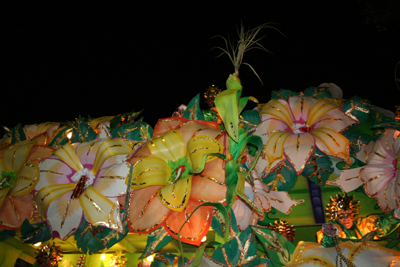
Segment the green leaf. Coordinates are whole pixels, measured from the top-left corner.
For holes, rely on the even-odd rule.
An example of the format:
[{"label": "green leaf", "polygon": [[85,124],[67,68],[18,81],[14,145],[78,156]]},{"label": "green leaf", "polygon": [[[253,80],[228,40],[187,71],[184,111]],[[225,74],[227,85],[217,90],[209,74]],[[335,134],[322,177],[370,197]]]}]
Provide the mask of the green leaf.
[{"label": "green leaf", "polygon": [[51,141],[49,145],[50,147],[55,148],[58,146],[60,146],[64,145],[68,142],[68,138],[67,138],[66,134],[72,130],[72,126],[68,126],[64,128],[59,132],[57,134]]},{"label": "green leaf", "polygon": [[[231,241],[225,244],[221,247],[216,249],[212,256],[213,259],[219,262],[228,266],[243,266],[246,264],[248,264],[257,258],[257,250],[255,237],[250,227],[238,235],[234,237]],[[256,266],[254,265],[246,265],[249,266]]]},{"label": "green leaf", "polygon": [[372,141],[376,141],[376,137],[374,137],[362,131],[358,130],[353,130],[351,127],[350,129],[343,132],[342,131],[342,135],[348,139],[350,141],[351,145],[351,151],[353,154],[359,152],[360,146],[362,145],[366,145]]},{"label": "green leaf", "polygon": [[156,252],[162,248],[172,240],[174,238],[162,227],[160,227],[153,231],[153,232],[149,233],[146,246],[142,254],[139,258],[140,259],[146,258],[147,257]]},{"label": "green leaf", "polygon": [[30,224],[28,220],[26,219],[25,219],[21,227],[21,239],[26,243],[33,244],[39,242],[44,242],[50,240],[51,236],[50,230],[46,223],[45,222],[37,224]]},{"label": "green leaf", "polygon": [[96,227],[92,226],[93,231],[90,228],[89,223],[84,220],[83,219],[78,229],[75,233],[75,238],[77,246],[84,253],[92,254],[102,250],[107,249],[117,243],[124,238],[127,234],[129,230],[128,224],[124,221],[124,233],[120,233],[116,231],[109,228],[98,226]]},{"label": "green leaf", "polygon": [[212,246],[212,247],[221,245],[220,244],[220,243],[215,241],[211,241],[209,242],[203,243],[200,247],[196,252],[194,258],[194,259],[191,266],[194,267],[200,266],[200,264],[201,264],[205,249],[208,246]]},{"label": "green leaf", "polygon": [[306,177],[312,181],[319,186],[322,190],[326,183],[326,182],[329,178],[330,174],[333,172],[332,163],[328,156],[323,153],[317,148],[316,148],[313,155],[311,157],[306,164],[306,165],[302,174],[302,175]]},{"label": "green leaf", "polygon": [[295,245],[282,235],[268,228],[263,228],[252,226],[250,226],[252,230],[256,236],[258,240],[262,245],[266,254],[273,264],[274,266],[278,267],[282,266],[286,266],[289,261],[291,260],[293,253],[295,249]]},{"label": "green leaf", "polygon": [[274,169],[274,171],[269,173],[263,180],[263,181],[266,185],[270,187],[271,190],[278,191],[288,191],[292,188],[293,188],[297,180],[297,177],[296,173],[294,169],[288,161],[285,161],[282,165]]},{"label": "green leaf", "polygon": [[97,136],[96,132],[90,127],[88,122],[86,122],[80,115],[74,122],[72,128],[72,135],[71,140],[70,138],[71,143],[82,142],[86,142],[94,140]]},{"label": "green leaf", "polygon": [[300,94],[299,93],[289,90],[284,89],[280,89],[277,91],[273,91],[271,94],[271,99],[282,99],[289,100],[287,99],[291,96],[295,96]]},{"label": "green leaf", "polygon": [[332,96],[330,92],[328,87],[310,87],[303,91],[305,96],[308,96],[316,98],[323,98],[325,97],[332,98]]},{"label": "green leaf", "polygon": [[342,111],[348,115],[352,116],[350,117],[355,117],[360,123],[365,121],[369,116],[370,115],[371,103],[369,100],[361,98],[357,96],[353,96],[353,97],[344,101]]},{"label": "green leaf", "polygon": [[110,129],[111,131],[115,129],[118,126],[124,124],[129,124],[134,123],[136,118],[141,114],[142,110],[138,112],[136,112],[134,111],[118,115],[113,118],[110,122]]},{"label": "green leaf", "polygon": [[0,229],[0,241],[3,241],[8,239],[14,237],[16,232],[14,231],[16,230],[12,230]]},{"label": "green leaf", "polygon": [[141,122],[136,122],[127,124],[123,124],[116,127],[111,131],[111,134],[112,138],[124,138],[134,140],[142,140],[151,139],[151,138],[153,134],[153,129],[149,124],[139,121]]},{"label": "green leaf", "polygon": [[[223,217],[223,216],[220,211],[214,211],[213,214],[213,216],[211,224],[212,229],[220,236],[222,237],[224,236],[224,232],[226,228],[225,220]],[[229,220],[229,216],[227,219]]]},{"label": "green leaf", "polygon": [[256,206],[254,204],[245,194],[244,187],[245,189],[246,173],[239,172],[238,175],[238,182],[236,188],[236,194],[243,200],[253,209],[257,211],[258,213],[263,214],[263,210],[261,210]]},{"label": "green leaf", "polygon": [[12,138],[11,143],[14,144],[21,142],[26,140],[26,136],[22,126],[20,123],[18,125],[11,129],[11,136]]},{"label": "green leaf", "polygon": [[236,142],[238,142],[238,135],[239,131],[238,126],[239,119],[238,104],[237,106],[238,100],[238,96],[239,90],[225,90],[218,94],[215,99],[215,105],[220,115],[225,127],[225,129],[230,137]]},{"label": "green leaf", "polygon": [[257,110],[246,110],[241,113],[241,116],[243,119],[245,129],[248,130],[248,128],[252,128],[256,126],[261,123],[261,121],[259,113]]},{"label": "green leaf", "polygon": [[200,108],[200,94],[197,94],[189,103],[183,115],[183,117],[188,119],[191,120],[204,120],[204,116]]}]

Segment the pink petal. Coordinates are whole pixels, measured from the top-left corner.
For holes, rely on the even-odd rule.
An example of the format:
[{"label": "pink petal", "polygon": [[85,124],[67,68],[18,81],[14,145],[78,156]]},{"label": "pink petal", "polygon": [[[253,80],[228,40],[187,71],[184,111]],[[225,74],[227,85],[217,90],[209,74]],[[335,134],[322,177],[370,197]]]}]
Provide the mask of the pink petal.
[{"label": "pink petal", "polygon": [[157,193],[162,186],[150,186],[133,192],[132,191],[130,200],[129,209],[128,223],[132,232],[143,233],[148,233],[159,227],[167,218],[171,211],[162,204],[159,200]]},{"label": "pink petal", "polygon": [[303,95],[304,96],[295,96],[289,97],[289,103],[294,120],[295,123],[300,124],[306,124],[309,113],[312,107],[317,101],[317,99],[311,97],[307,97]]},{"label": "pink petal", "polygon": [[334,109],[329,111],[324,114],[314,123],[313,128],[318,128],[323,127],[331,129],[336,131],[337,132],[341,132],[345,130],[352,125],[357,123],[359,122],[351,118],[341,111],[337,109]]},{"label": "pink petal", "polygon": [[285,154],[288,160],[296,170],[296,175],[300,175],[304,169],[307,161],[314,151],[315,143],[314,137],[308,133],[302,133],[298,134],[292,134],[287,138],[285,142],[284,147]]},{"label": "pink petal", "polygon": [[327,184],[338,186],[341,188],[343,192],[349,192],[354,190],[362,185],[363,185],[363,181],[361,180],[360,173],[362,169],[363,168],[357,168],[353,169],[350,169],[341,171],[340,175],[337,179],[332,181],[328,181]]},{"label": "pink petal", "polygon": [[33,202],[33,198],[32,194],[25,194],[27,195],[15,197],[6,196],[2,206],[0,208],[0,227],[6,229],[19,229],[25,219],[31,220],[34,214],[35,206]]},{"label": "pink petal", "polygon": [[373,164],[375,165],[368,165],[363,167],[360,173],[361,175],[361,179],[364,183],[364,187],[367,193],[370,197],[374,197],[378,193],[385,188],[387,184],[391,182],[391,180],[395,179],[394,172],[394,168],[390,166],[384,165],[379,165]]}]

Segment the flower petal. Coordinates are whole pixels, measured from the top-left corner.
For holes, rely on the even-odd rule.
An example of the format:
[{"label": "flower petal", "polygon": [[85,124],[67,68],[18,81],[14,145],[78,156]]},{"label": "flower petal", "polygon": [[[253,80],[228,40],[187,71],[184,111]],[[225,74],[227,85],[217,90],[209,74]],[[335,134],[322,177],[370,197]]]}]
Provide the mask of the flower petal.
[{"label": "flower petal", "polygon": [[26,161],[30,150],[34,144],[34,141],[27,140],[22,142],[14,144],[5,151],[0,161],[2,166],[3,171],[9,171],[18,172]]},{"label": "flower petal", "polygon": [[50,157],[54,154],[55,149],[52,148],[47,146],[36,145],[34,146],[33,146],[29,153],[28,160],[33,162],[37,162]]},{"label": "flower petal", "polygon": [[188,122],[189,120],[185,118],[177,117],[172,117],[168,118],[162,119],[159,120],[154,128],[154,132],[152,136],[157,137],[166,133],[171,130],[175,129],[181,125]]},{"label": "flower petal", "polygon": [[40,190],[40,189],[49,185],[60,184],[65,184],[73,182],[70,178],[76,171],[68,165],[63,162],[56,156],[49,158],[44,160],[38,163],[40,171],[40,177],[39,181],[36,186],[35,190]]},{"label": "flower petal", "polygon": [[39,190],[35,196],[35,200],[38,206],[39,211],[43,217],[46,217],[46,213],[49,206],[53,200],[61,196],[74,189],[76,185],[75,183],[71,183],[67,184],[62,184],[50,185],[43,188]]},{"label": "flower petal", "polygon": [[224,202],[226,194],[225,175],[225,171],[223,168],[224,160],[218,158],[206,164],[205,168],[202,173],[193,175],[192,182],[192,186],[190,198],[194,199],[201,202]]},{"label": "flower petal", "polygon": [[400,207],[400,200],[398,192],[396,195],[396,190],[394,189],[399,187],[396,183],[394,179],[393,179],[386,185],[384,189],[379,192],[375,197],[380,207],[383,212],[388,213],[394,209],[396,209]]},{"label": "flower petal", "polygon": [[160,158],[167,162],[170,160],[177,160],[185,156],[186,156],[186,145],[183,138],[179,132],[175,130],[173,130],[159,137],[153,139],[148,142],[147,145],[153,156],[159,157]]},{"label": "flower petal", "polygon": [[254,225],[255,222],[257,222],[257,216],[254,216],[252,211],[246,203],[246,202],[239,198],[232,204],[232,209],[234,213],[237,224],[239,226],[240,230],[244,230],[248,228],[249,225]]},{"label": "flower petal", "polygon": [[78,228],[83,217],[83,211],[78,199],[71,199],[72,191],[59,196],[50,203],[47,210],[46,218],[51,231],[53,236],[57,237],[58,235],[60,239],[65,240],[74,233]]},{"label": "flower petal", "polygon": [[338,186],[342,189],[342,191],[347,193],[356,189],[362,185],[363,185],[363,180],[362,182],[360,173],[362,169],[363,168],[355,168],[353,169],[343,170],[337,179],[331,181],[327,181],[327,184]]},{"label": "flower petal", "polygon": [[302,133],[298,134],[292,134],[288,136],[284,144],[284,149],[286,157],[295,169],[297,175],[300,175],[304,169],[307,161],[314,151],[315,143],[314,137],[308,133]]},{"label": "flower petal", "polygon": [[72,147],[70,143],[67,143],[59,149],[54,152],[55,156],[56,155],[69,166],[76,171],[83,169],[82,163],[81,162],[79,158],[75,152],[74,148]]},{"label": "flower petal", "polygon": [[123,228],[119,212],[119,203],[117,198],[111,198],[115,201],[113,201],[99,193],[93,186],[89,186],[83,193],[79,198],[79,202],[86,216],[91,224],[95,226],[102,226],[121,232],[123,231]]},{"label": "flower petal", "polygon": [[253,135],[257,135],[261,137],[263,141],[263,144],[267,143],[272,134],[277,133],[275,132],[283,131],[292,133],[293,132],[291,128],[284,122],[276,118],[271,118],[261,122],[257,127]]},{"label": "flower petal", "polygon": [[183,211],[188,202],[191,193],[191,189],[192,177],[190,176],[179,180],[173,184],[167,185],[163,187],[158,191],[158,195],[161,202],[164,206],[172,210],[177,211]]},{"label": "flower petal", "polygon": [[271,190],[268,194],[268,198],[271,206],[283,213],[288,214],[290,213],[293,207],[304,202],[304,200],[295,200],[290,197],[288,193],[289,192],[281,191],[275,191]]},{"label": "flower petal", "polygon": [[[199,135],[190,139],[187,145],[188,154],[191,160],[193,170],[197,170],[199,166],[202,156],[209,153],[223,153],[224,149],[223,145],[221,144],[215,139],[211,137],[203,135]],[[216,156],[207,156],[206,162],[209,162],[217,158]]]},{"label": "flower petal", "polygon": [[303,96],[305,95],[302,95],[298,96],[293,96],[288,99],[292,114],[295,123],[302,124],[306,124],[309,113],[314,104],[317,102],[317,99],[311,97]]},{"label": "flower petal", "polygon": [[205,135],[213,138],[217,138],[222,132],[218,125],[214,122],[205,122],[201,121],[201,123],[197,121],[189,121],[187,122],[182,124],[177,128],[176,128],[182,136],[186,144],[192,137],[200,135]]},{"label": "flower petal", "polygon": [[204,206],[197,209],[189,219],[187,219],[189,214],[201,203],[194,201],[190,201],[182,212],[172,212],[168,218],[165,223],[165,228],[176,240],[177,238],[178,232],[181,226],[185,223],[180,233],[180,238],[182,242],[199,246],[201,243],[202,238],[206,235],[210,227],[212,219],[212,207]]},{"label": "flower petal", "polygon": [[148,186],[155,185],[166,185],[171,174],[171,169],[167,163],[167,162],[160,158],[152,156],[145,158],[137,163],[133,169],[132,176],[131,188],[137,190]]},{"label": "flower petal", "polygon": [[94,184],[93,185],[94,188],[103,195],[107,197],[117,197],[126,194],[127,189],[127,185],[129,177],[130,165],[126,163],[114,165],[104,169],[99,172]]},{"label": "flower petal", "polygon": [[[333,130],[326,128],[318,128],[310,131],[310,133],[316,137],[316,144],[319,149],[326,154],[339,158],[346,162],[347,164],[351,164],[350,157],[350,150],[349,148],[350,144],[349,140],[339,133]],[[327,148],[329,151],[324,150]]]},{"label": "flower petal", "polygon": [[159,227],[159,225],[165,221],[169,214],[170,214],[171,210],[167,208],[160,202],[158,198],[157,193],[161,186],[150,186],[139,190],[137,190],[131,193],[129,209],[128,212],[129,212],[128,221],[131,231],[139,233],[148,233]]},{"label": "flower petal", "polygon": [[336,109],[334,109],[329,111],[324,114],[314,123],[313,128],[318,128],[322,127],[327,128],[334,130],[338,132],[341,132],[345,130],[350,126],[354,124],[358,123],[358,121],[354,120],[341,111]]},{"label": "flower petal", "polygon": [[34,209],[35,209],[33,201],[33,194],[27,194],[23,196],[13,197],[7,196],[4,202],[0,208],[0,224],[1,228],[10,229],[19,229],[25,219],[29,220],[33,217],[34,213]]},{"label": "flower petal", "polygon": [[268,165],[266,168],[268,172],[272,169],[272,167],[276,165],[277,163],[282,161],[285,160],[284,155],[284,146],[286,139],[292,134],[287,132],[281,131],[275,133],[270,137],[263,150],[262,153],[261,157],[266,157],[268,160]]},{"label": "flower petal", "polygon": [[364,183],[364,187],[366,192],[368,196],[373,197],[382,190],[383,190],[390,181],[394,179],[394,170],[393,166],[381,165],[373,164],[375,165],[369,165],[362,167],[362,170],[360,171],[361,179]]},{"label": "flower petal", "polygon": [[39,179],[39,169],[36,163],[31,162],[27,162],[18,173],[12,189],[9,193],[10,196],[22,196],[29,193],[33,190]]},{"label": "flower petal", "polygon": [[307,126],[311,127],[312,126],[316,123],[318,119],[326,113],[331,110],[339,107],[337,103],[332,99],[325,98],[321,98],[314,104],[309,113],[307,120]]},{"label": "flower petal", "polygon": [[264,120],[270,118],[277,118],[281,120],[287,124],[285,125],[292,126],[294,124],[292,116],[291,111],[288,105],[288,102],[282,99],[273,99],[263,106],[261,111],[260,112],[263,121]]},{"label": "flower petal", "polygon": [[381,165],[393,166],[394,163],[395,165],[396,159],[396,155],[394,150],[394,142],[393,138],[392,131],[388,131],[388,132],[380,137],[375,143],[374,148],[372,152],[369,156],[367,161],[368,165],[374,164]]}]

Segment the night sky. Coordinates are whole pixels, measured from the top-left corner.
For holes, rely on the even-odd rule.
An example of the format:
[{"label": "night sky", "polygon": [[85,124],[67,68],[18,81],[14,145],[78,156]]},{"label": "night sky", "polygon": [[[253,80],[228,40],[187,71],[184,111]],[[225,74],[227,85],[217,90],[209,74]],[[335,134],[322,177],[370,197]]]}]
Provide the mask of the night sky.
[{"label": "night sky", "polygon": [[[129,1],[97,1],[75,4],[65,1],[41,2],[37,1],[21,2],[12,1],[1,4],[0,30],[2,47],[0,51],[2,70],[0,74],[2,116],[0,124],[13,128],[17,123],[30,124],[43,122],[72,120],[80,115],[96,117],[143,110],[144,121],[154,126],[158,118],[168,117],[182,103],[186,104],[198,93],[203,93],[209,85],[214,84],[225,90],[225,80],[234,69],[227,56],[216,57],[220,52],[212,47],[225,45],[221,38],[210,38],[218,34],[237,41],[237,29],[242,22],[245,28],[252,28],[270,21],[283,35],[272,29],[263,29],[259,36],[266,35],[260,43],[273,53],[253,50],[245,54],[244,61],[250,63],[260,75],[263,85],[246,65],[238,71],[244,87],[243,96],[253,95],[262,102],[269,101],[271,91],[282,88],[298,91],[327,82],[334,82],[343,89],[345,99],[355,95],[372,100],[373,104],[394,111],[394,105],[400,105],[400,92],[395,83],[395,67],[400,58],[400,21],[389,17],[374,24],[370,18],[382,13],[367,10],[367,3],[378,2],[369,0],[325,1],[248,1],[169,1],[134,4]],[[391,11],[386,6],[377,7]]]}]

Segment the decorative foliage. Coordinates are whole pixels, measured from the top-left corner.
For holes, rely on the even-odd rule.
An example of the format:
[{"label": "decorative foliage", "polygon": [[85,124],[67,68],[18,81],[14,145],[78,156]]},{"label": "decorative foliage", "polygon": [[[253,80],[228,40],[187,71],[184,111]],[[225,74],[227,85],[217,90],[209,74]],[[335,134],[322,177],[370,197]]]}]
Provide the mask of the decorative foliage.
[{"label": "decorative foliage", "polygon": [[54,267],[58,266],[62,259],[63,255],[59,249],[59,245],[57,247],[53,241],[53,244],[49,243],[45,245],[38,249],[38,250],[35,257],[36,258],[36,262],[35,264],[40,267]]}]

